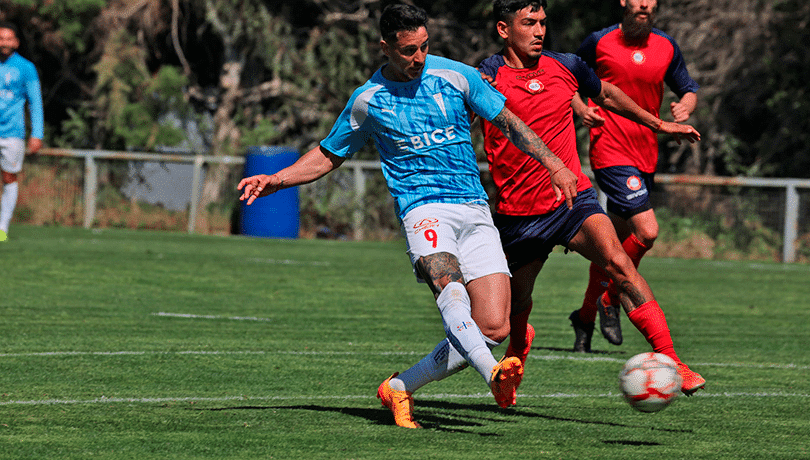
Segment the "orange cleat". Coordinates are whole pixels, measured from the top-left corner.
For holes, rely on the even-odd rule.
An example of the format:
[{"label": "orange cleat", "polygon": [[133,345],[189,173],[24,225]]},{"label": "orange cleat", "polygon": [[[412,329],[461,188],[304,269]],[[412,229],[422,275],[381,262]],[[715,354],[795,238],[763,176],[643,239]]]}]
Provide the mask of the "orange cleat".
[{"label": "orange cleat", "polygon": [[379,387],[377,392],[377,396],[381,401],[382,405],[389,408],[392,411],[396,425],[406,428],[423,428],[413,418],[413,413],[414,403],[412,393],[404,391],[398,391],[390,388],[389,381],[400,373],[396,372],[382,383]]},{"label": "orange cleat", "polygon": [[[518,352],[513,349],[511,339],[505,354],[504,357],[516,357],[520,360],[523,367],[525,368],[526,359],[530,351],[533,340],[535,336],[535,330],[531,324],[527,324],[526,336],[525,338],[526,348]],[[515,385],[515,392],[516,392],[522,381],[523,372],[521,372]]]},{"label": "orange cleat", "polygon": [[506,356],[493,368],[490,386],[497,404],[503,409],[516,404],[516,391],[522,379],[523,373],[523,366],[519,358]]},{"label": "orange cleat", "polygon": [[706,380],[699,374],[693,371],[684,363],[678,363],[678,372],[682,379],[682,385],[681,390],[686,396],[690,396],[700,389],[705,387]]}]

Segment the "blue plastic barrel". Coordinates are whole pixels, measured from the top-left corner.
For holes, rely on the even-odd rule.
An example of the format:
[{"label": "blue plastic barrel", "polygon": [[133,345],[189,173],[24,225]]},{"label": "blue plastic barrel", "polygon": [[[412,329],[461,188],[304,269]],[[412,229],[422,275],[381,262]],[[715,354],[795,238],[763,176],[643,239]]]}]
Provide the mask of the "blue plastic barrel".
[{"label": "blue plastic barrel", "polygon": [[[299,211],[299,194],[298,187],[291,187],[257,199],[249,207],[242,200],[239,221],[240,234],[268,238],[298,238],[300,222]],[[261,146],[248,148],[245,161],[244,178],[259,174],[273,174],[284,168],[293,164],[299,157],[299,152],[291,148]]]}]

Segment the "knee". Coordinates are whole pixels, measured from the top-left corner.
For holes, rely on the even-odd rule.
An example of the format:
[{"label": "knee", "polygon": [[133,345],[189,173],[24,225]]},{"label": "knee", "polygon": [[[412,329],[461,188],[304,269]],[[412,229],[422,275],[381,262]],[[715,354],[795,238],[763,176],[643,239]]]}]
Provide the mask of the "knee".
[{"label": "knee", "polygon": [[504,307],[503,309],[490,310],[487,315],[477,315],[473,318],[482,334],[494,342],[501,343],[509,337],[511,326],[510,327],[509,309]]},{"label": "knee", "polygon": [[501,343],[505,341],[509,336],[510,332],[510,325],[508,320],[503,322],[499,325],[488,325],[488,327],[481,327],[479,324],[479,327],[484,335],[491,340],[497,343]]},{"label": "knee", "polygon": [[632,260],[630,258],[620,247],[618,250],[613,250],[608,254],[606,254],[606,263],[603,268],[606,273],[618,284],[631,278],[636,270]]},{"label": "knee", "polygon": [[638,239],[640,243],[648,249],[652,248],[655,242],[658,237],[659,231],[658,223],[654,221],[646,225],[638,227],[633,232],[634,236]]}]

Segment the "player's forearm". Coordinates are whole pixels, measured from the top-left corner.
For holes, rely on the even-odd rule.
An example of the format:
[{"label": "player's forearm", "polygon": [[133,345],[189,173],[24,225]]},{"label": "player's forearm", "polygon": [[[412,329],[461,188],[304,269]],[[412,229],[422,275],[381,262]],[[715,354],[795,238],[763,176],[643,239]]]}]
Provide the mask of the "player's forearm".
[{"label": "player's forearm", "polygon": [[678,103],[683,106],[687,113],[690,115],[693,113],[696,108],[697,104],[697,94],[693,92],[685,93],[681,98]]},{"label": "player's forearm", "polygon": [[551,174],[565,167],[564,163],[547,146],[538,135],[527,126],[523,121],[506,108],[504,108],[501,113],[492,120],[493,125],[499,128],[504,134],[516,147],[541,163]]},{"label": "player's forearm", "polygon": [[578,92],[575,92],[572,99],[571,106],[574,112],[578,117],[583,118],[586,110],[587,110],[587,105],[581,97]]},{"label": "player's forearm", "polygon": [[643,109],[620,89],[614,85],[603,81],[602,84],[602,91],[599,97],[594,100],[597,104],[604,108],[635,122],[647,127],[654,131],[657,131],[662,121],[656,116]]},{"label": "player's forearm", "polygon": [[281,188],[293,187],[312,182],[319,179],[327,174],[341,165],[344,159],[324,150],[320,146],[316,146],[302,156],[292,165],[274,174],[282,183]]}]

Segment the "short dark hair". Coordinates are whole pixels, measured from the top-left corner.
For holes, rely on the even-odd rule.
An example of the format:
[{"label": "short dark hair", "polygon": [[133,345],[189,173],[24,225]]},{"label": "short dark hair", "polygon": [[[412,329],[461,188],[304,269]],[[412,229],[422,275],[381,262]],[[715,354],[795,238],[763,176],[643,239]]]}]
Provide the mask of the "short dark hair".
[{"label": "short dark hair", "polygon": [[547,9],[547,0],[494,0],[493,5],[493,15],[496,22],[501,21],[507,22],[517,12],[527,7],[531,6],[533,12],[539,10],[540,8]]},{"label": "short dark hair", "polygon": [[0,21],[0,29],[8,29],[13,31],[15,35],[15,36],[19,37],[19,32],[17,27],[14,23],[7,21]]},{"label": "short dark hair", "polygon": [[421,8],[415,6],[403,4],[390,4],[383,9],[379,24],[380,32],[383,40],[390,43],[395,43],[397,40],[397,33],[401,31],[415,31],[422,27],[426,27],[428,20],[427,13]]}]

